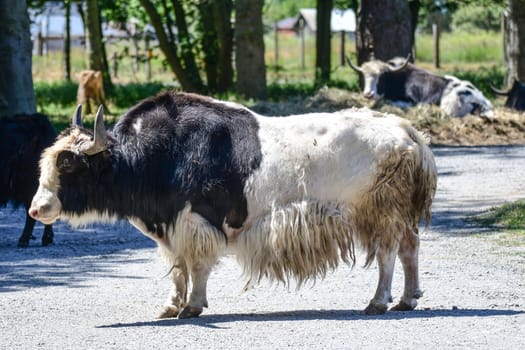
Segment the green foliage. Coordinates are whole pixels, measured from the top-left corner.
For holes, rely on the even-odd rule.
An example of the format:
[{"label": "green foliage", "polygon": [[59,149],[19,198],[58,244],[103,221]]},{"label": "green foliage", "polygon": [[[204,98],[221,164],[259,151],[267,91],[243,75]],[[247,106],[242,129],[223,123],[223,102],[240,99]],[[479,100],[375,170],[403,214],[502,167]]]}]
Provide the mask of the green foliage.
[{"label": "green foliage", "polygon": [[515,202],[504,204],[503,206],[491,209],[488,213],[474,218],[475,221],[485,226],[497,226],[511,230],[518,230],[525,233],[525,200],[521,200]]},{"label": "green foliage", "polygon": [[[76,105],[77,84],[72,83],[56,81],[52,83],[40,82],[35,82],[34,86],[38,111],[49,116],[56,129],[60,131],[67,127],[70,123],[70,119]],[[155,95],[160,92],[170,88],[160,82],[153,82],[151,83],[138,83],[116,84],[112,92],[107,101],[113,116],[108,115],[105,121],[109,124],[115,121],[118,116],[140,101],[148,97]]]},{"label": "green foliage", "polygon": [[63,106],[70,105],[76,102],[77,92],[77,84],[71,82],[55,81],[51,82],[35,81],[34,84],[35,96],[39,110],[41,110],[47,106],[53,104]]},{"label": "green foliage", "polygon": [[505,68],[500,65],[497,66],[495,65],[490,67],[482,67],[476,70],[459,70],[459,69],[451,71],[449,74],[453,75],[463,80],[468,80],[474,84],[483,94],[489,98],[493,98],[496,96],[490,87],[491,83],[494,86],[501,86],[504,79],[505,73]]},{"label": "green foliage", "polygon": [[496,31],[500,30],[501,15],[504,9],[503,7],[497,4],[494,4],[486,6],[482,6],[478,4],[470,4],[461,7],[453,14],[452,23],[455,28],[459,30],[469,31],[480,30],[492,30]]},{"label": "green foliage", "polygon": [[280,101],[285,100],[290,97],[299,96],[304,97],[313,95],[316,90],[313,83],[300,83],[291,83],[283,84],[273,83],[269,85],[267,90],[269,99],[275,101]]},{"label": "green foliage", "polygon": [[150,83],[135,83],[123,84],[115,86],[113,93],[111,97],[115,106],[122,108],[128,109],[140,101],[146,98],[157,94],[162,91],[168,90],[169,88],[162,84],[157,82],[152,82]]},{"label": "green foliage", "polygon": [[316,0],[265,0],[265,4],[263,10],[265,19],[272,21],[280,20],[285,18],[297,16],[300,9],[305,8],[316,8]]}]

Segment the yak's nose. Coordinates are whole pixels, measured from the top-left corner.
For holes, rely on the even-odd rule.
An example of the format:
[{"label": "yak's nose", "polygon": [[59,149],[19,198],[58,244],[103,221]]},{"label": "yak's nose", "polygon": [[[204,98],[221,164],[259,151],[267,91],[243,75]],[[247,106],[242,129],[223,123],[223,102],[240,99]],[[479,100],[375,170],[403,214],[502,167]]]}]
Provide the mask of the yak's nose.
[{"label": "yak's nose", "polygon": [[364,92],[364,97],[368,99],[373,99],[374,95],[375,94],[371,91],[367,91],[369,92]]},{"label": "yak's nose", "polygon": [[38,209],[31,207],[33,208],[30,208],[28,213],[30,216],[31,217],[36,220],[37,218],[38,220]]},{"label": "yak's nose", "polygon": [[31,207],[28,212],[28,213],[33,219],[37,220],[48,211],[51,209],[51,205],[50,204],[46,204],[39,206],[33,203],[31,206]]}]

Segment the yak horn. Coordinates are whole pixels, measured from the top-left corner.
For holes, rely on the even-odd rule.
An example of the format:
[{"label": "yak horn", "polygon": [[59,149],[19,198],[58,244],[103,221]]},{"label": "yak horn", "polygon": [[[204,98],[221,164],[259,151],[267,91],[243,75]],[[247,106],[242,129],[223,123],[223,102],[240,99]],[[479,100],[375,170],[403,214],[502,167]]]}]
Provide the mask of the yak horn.
[{"label": "yak horn", "polygon": [[399,67],[393,68],[392,67],[391,72],[397,72],[402,70],[406,68],[410,60],[411,56],[411,54],[409,53],[406,58],[404,62]]},{"label": "yak horn", "polygon": [[80,103],[76,108],[72,118],[72,126],[75,126],[82,127],[82,106]]},{"label": "yak horn", "polygon": [[491,84],[489,84],[489,85],[491,89],[495,94],[504,96],[508,96],[510,89],[506,90],[500,90],[496,88]]},{"label": "yak horn", "polygon": [[351,68],[360,73],[363,73],[362,69],[359,67],[354,65],[348,56],[345,56],[347,62],[350,66]]},{"label": "yak horn", "polygon": [[81,152],[88,155],[93,155],[101,152],[107,149],[107,135],[104,124],[103,117],[103,107],[104,106],[100,105],[96,114],[94,128],[94,136],[93,141],[85,144],[85,146],[80,149]]}]

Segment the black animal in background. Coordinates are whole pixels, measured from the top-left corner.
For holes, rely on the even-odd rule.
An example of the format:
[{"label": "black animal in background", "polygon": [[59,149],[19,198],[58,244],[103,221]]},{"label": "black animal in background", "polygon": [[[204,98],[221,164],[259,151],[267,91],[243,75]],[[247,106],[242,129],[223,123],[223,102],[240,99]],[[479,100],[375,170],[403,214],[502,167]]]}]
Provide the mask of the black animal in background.
[{"label": "black animal in background", "polygon": [[[45,115],[38,113],[31,115],[22,115],[0,118],[0,206],[5,206],[11,202],[16,208],[23,204],[26,210],[26,219],[24,228],[18,242],[18,247],[28,247],[30,239],[36,238],[31,234],[36,221],[27,214],[33,196],[38,188],[39,170],[38,164],[42,151],[53,143],[57,133]],[[42,241],[43,247],[53,243],[53,232],[52,225],[45,225]]]},{"label": "black animal in background", "polygon": [[525,84],[521,83],[515,79],[512,88],[505,91],[503,90],[499,90],[495,88],[491,85],[491,89],[498,95],[507,96],[507,101],[506,99],[505,107],[517,110],[518,111],[525,111]]}]

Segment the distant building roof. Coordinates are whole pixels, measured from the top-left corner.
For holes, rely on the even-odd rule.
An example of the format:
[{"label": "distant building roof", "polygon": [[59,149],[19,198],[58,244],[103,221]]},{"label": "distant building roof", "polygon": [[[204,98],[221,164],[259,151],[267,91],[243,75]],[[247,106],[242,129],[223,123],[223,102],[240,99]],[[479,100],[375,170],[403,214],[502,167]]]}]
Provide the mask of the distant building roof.
[{"label": "distant building roof", "polygon": [[295,29],[295,24],[297,20],[297,17],[289,17],[291,18],[286,18],[281,20],[277,22],[277,30],[282,31],[294,31]]},{"label": "distant building roof", "polygon": [[[356,26],[356,17],[354,11],[351,9],[333,9],[331,15],[331,31],[336,32],[344,31],[347,32],[355,32]],[[304,22],[308,30],[312,32],[316,32],[317,28],[316,19],[316,8],[305,8],[300,10],[295,22],[295,27],[297,28],[300,20],[304,20]]]}]

